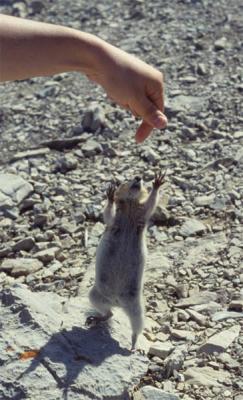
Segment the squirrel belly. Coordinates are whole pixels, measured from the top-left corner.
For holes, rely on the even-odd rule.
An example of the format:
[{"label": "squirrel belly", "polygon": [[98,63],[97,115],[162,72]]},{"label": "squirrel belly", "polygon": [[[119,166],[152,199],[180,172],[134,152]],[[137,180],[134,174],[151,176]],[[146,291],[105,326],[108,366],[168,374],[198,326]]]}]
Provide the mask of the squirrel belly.
[{"label": "squirrel belly", "polygon": [[123,226],[115,224],[106,228],[97,249],[96,258],[96,275],[95,284],[100,293],[104,296],[109,299],[110,304],[114,305],[120,305],[124,298],[135,296],[141,292],[143,272],[146,260],[147,249],[145,239],[145,229],[139,231],[138,227],[127,224]]}]

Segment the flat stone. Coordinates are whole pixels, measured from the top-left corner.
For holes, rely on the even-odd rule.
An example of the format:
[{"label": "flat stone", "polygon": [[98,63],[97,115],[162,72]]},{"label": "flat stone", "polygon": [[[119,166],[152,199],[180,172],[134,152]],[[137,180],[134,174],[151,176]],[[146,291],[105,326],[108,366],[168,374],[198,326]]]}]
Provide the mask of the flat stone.
[{"label": "flat stone", "polygon": [[139,391],[134,393],[133,398],[134,396],[134,400],[180,400],[180,398],[176,395],[154,387],[152,386],[143,386]]},{"label": "flat stone", "polygon": [[42,262],[36,259],[32,258],[18,258],[16,259],[4,259],[1,265],[0,266],[0,271],[4,271],[12,275],[12,276],[17,277],[23,275],[27,275],[35,272],[41,269],[43,266]]},{"label": "flat stone", "polygon": [[197,385],[210,387],[221,386],[224,380],[230,377],[230,376],[229,372],[222,370],[218,371],[210,367],[206,366],[204,367],[191,367],[187,369],[184,373],[184,375],[186,382],[192,385]]},{"label": "flat stone", "polygon": [[196,206],[208,206],[214,202],[215,198],[215,194],[210,194],[212,195],[197,196],[194,200],[195,207]]},{"label": "flat stone", "polygon": [[214,301],[217,299],[217,294],[213,292],[203,291],[205,292],[200,292],[187,298],[181,300],[175,304],[175,307],[184,308],[186,308],[192,306],[203,304],[205,304],[209,302]]},{"label": "flat stone", "polygon": [[239,335],[240,331],[240,325],[235,325],[230,328],[222,331],[212,336],[198,349],[198,353],[204,353],[211,354],[214,352],[219,352],[217,353],[223,352],[228,348]]},{"label": "flat stone", "polygon": [[58,247],[50,247],[52,248],[45,249],[40,251],[36,253],[35,252],[35,257],[42,261],[45,264],[47,264],[55,259],[56,255],[60,252],[60,248]]},{"label": "flat stone", "polygon": [[155,250],[150,252],[147,262],[145,272],[146,280],[148,280],[156,275],[155,274],[159,273],[164,274],[162,273],[167,273],[171,266],[171,260],[168,259],[162,252],[158,250]]},{"label": "flat stone", "polygon": [[207,318],[207,317],[196,311],[195,310],[187,309],[187,311],[191,318],[192,319],[198,323],[200,325],[204,326],[206,324]]},{"label": "flat stone", "polygon": [[193,332],[185,330],[177,329],[171,329],[170,334],[171,332],[171,336],[177,339],[185,340],[189,340],[193,341],[195,338],[195,334]]},{"label": "flat stone", "polygon": [[0,380],[0,391],[2,399],[25,398],[37,398],[45,396],[48,400],[64,399],[83,400],[121,399],[125,400],[129,398],[128,392],[135,386],[146,373],[148,366],[148,360],[146,356],[130,351],[131,338],[128,334],[131,330],[128,320],[123,313],[115,310],[110,326],[102,324],[93,328],[88,329],[85,325],[89,304],[86,296],[73,298],[69,300],[50,292],[32,292],[24,285],[15,285],[9,289],[0,291],[0,318],[1,334],[6,340],[0,340],[1,367]]},{"label": "flat stone", "polygon": [[17,175],[0,173],[0,212],[7,216],[11,218],[11,219],[15,217],[9,210],[11,211],[12,208],[17,212],[16,206],[20,204],[33,190],[33,186],[21,177]]},{"label": "flat stone", "polygon": [[187,219],[189,220],[185,221],[181,227],[179,232],[182,236],[187,237],[191,236],[205,232],[207,229],[205,225],[202,222],[195,219]]},{"label": "flat stone", "polygon": [[172,351],[174,348],[174,347],[171,342],[167,341],[168,342],[156,342],[151,345],[149,350],[149,354],[163,359],[167,357]]},{"label": "flat stone", "polygon": [[223,321],[227,319],[234,319],[243,318],[243,316],[242,312],[230,311],[216,311],[212,316],[212,321]]},{"label": "flat stone", "polygon": [[241,364],[240,361],[237,360],[231,357],[231,355],[227,353],[222,353],[217,357],[218,361],[219,361],[224,364],[230,369],[236,369],[240,368]]},{"label": "flat stone", "polygon": [[43,148],[33,149],[21,152],[16,153],[12,158],[11,161],[12,162],[22,159],[24,159],[34,157],[39,157],[48,154],[50,151],[50,149],[46,147],[47,148]]},{"label": "flat stone", "polygon": [[234,136],[235,139],[239,139],[243,138],[243,130],[239,131],[234,132],[233,136]]}]

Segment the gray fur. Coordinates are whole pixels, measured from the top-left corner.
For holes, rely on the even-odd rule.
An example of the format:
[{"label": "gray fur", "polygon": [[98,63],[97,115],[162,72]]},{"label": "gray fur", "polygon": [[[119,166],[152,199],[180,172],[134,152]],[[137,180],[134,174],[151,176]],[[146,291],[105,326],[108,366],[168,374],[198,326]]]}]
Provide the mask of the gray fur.
[{"label": "gray fur", "polygon": [[138,334],[142,331],[144,323],[143,288],[143,273],[146,260],[147,251],[145,233],[147,224],[157,204],[158,198],[158,188],[153,188],[149,196],[141,203],[139,199],[139,193],[144,190],[142,182],[139,183],[140,187],[135,189],[132,187],[134,180],[127,185],[127,197],[125,192],[125,198],[123,190],[122,199],[119,198],[119,189],[115,201],[108,197],[108,203],[104,211],[104,218],[106,225],[105,231],[97,249],[96,260],[96,270],[95,283],[90,292],[90,300],[93,305],[102,316],[97,319],[102,320],[108,319],[112,315],[111,309],[116,306],[122,307],[130,319],[132,330],[132,348],[136,347],[135,346]]}]

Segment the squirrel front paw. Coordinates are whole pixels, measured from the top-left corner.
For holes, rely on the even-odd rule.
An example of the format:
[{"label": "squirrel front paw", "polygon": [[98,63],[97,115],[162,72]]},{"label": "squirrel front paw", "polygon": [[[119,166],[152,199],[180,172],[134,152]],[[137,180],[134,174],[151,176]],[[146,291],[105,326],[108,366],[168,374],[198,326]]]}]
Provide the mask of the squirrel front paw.
[{"label": "squirrel front paw", "polygon": [[165,181],[166,170],[164,173],[160,172],[159,173],[155,173],[155,176],[153,184],[154,189],[158,189],[161,185],[162,186]]}]

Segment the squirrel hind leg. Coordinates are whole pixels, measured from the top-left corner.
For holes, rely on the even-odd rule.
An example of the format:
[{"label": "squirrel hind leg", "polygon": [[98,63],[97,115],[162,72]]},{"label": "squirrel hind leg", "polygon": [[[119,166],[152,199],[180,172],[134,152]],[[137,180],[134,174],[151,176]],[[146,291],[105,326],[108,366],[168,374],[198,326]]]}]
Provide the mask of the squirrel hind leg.
[{"label": "squirrel hind leg", "polygon": [[103,296],[99,292],[95,286],[90,290],[89,297],[91,303],[98,312],[101,315],[89,316],[86,320],[86,325],[95,325],[100,322],[103,322],[107,320],[112,316],[111,307],[111,306],[107,299]]},{"label": "squirrel hind leg", "polygon": [[142,331],[144,326],[144,309],[142,301],[140,298],[135,298],[130,301],[128,300],[126,301],[126,305],[124,306],[124,310],[128,316],[131,324],[132,332],[132,344],[131,348],[132,352],[135,349],[138,336]]}]

